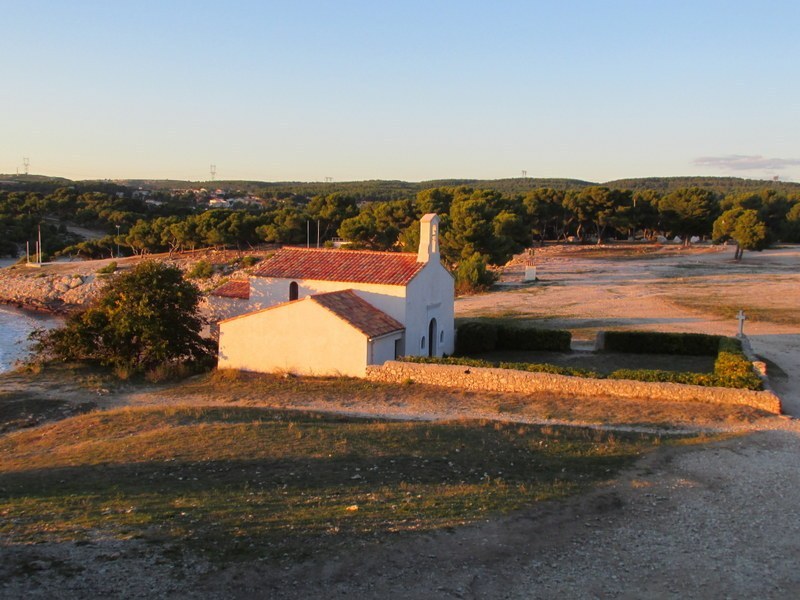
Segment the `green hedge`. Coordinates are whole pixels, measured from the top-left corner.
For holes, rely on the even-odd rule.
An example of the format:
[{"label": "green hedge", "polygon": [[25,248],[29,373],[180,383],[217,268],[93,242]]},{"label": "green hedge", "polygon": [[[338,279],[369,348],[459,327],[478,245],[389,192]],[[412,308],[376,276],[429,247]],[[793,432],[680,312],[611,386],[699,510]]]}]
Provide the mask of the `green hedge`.
[{"label": "green hedge", "polygon": [[559,351],[566,352],[570,351],[571,339],[571,332],[563,330],[553,330],[506,324],[499,324],[497,330],[497,350],[520,350]]},{"label": "green hedge", "polygon": [[456,340],[455,353],[460,355],[481,353],[495,351],[497,340],[497,328],[496,324],[476,321],[470,321],[458,326],[456,333]]},{"label": "green hedge", "polygon": [[464,357],[441,357],[413,356],[406,356],[399,359],[404,362],[427,364],[435,364],[454,365],[489,368],[497,367],[497,363],[481,359],[472,359]]},{"label": "green hedge", "polygon": [[497,364],[498,368],[517,370],[523,371],[547,373],[560,375],[601,379],[603,375],[592,370],[570,367],[563,367],[555,365],[542,363],[518,363],[502,362]]},{"label": "green hedge", "polygon": [[740,340],[733,338],[721,338],[719,346],[719,350],[714,368],[714,375],[717,381],[716,385],[755,390],[763,389],[762,381],[754,371],[751,363],[744,354]]},{"label": "green hedge", "polygon": [[629,353],[691,355],[702,355],[713,356],[717,354],[722,336],[687,333],[669,333],[638,331],[606,331],[605,336],[604,350],[612,352]]},{"label": "green hedge", "polygon": [[571,332],[562,330],[551,330],[494,321],[469,321],[458,326],[457,331],[455,353],[460,356],[502,350],[570,351]]},{"label": "green hedge", "polygon": [[674,383],[693,385],[712,386],[717,385],[714,374],[707,373],[677,372],[662,370],[631,369],[619,369],[606,376],[610,379],[623,379],[647,382]]},{"label": "green hedge", "polygon": [[638,381],[724,387],[755,390],[763,389],[762,381],[755,373],[750,362],[743,353],[740,340],[718,336],[719,351],[713,373],[676,372],[663,370],[621,369],[613,372],[607,376],[588,369],[565,367],[548,364],[498,362],[462,357],[403,357],[404,362],[456,365],[478,367],[501,368],[505,369],[601,379],[625,379]]}]

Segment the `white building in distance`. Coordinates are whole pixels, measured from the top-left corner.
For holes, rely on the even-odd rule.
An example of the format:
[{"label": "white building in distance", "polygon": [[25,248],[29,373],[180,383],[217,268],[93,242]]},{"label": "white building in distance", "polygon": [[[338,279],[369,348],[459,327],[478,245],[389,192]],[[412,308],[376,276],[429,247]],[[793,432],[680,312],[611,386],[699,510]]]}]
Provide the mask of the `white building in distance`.
[{"label": "white building in distance", "polygon": [[248,281],[229,282],[213,292],[213,301],[231,317],[220,322],[219,367],[261,372],[290,372],[295,374],[365,376],[367,365],[378,364],[402,356],[440,356],[453,353],[455,339],[454,316],[454,279],[439,259],[439,217],[429,213],[420,220],[420,244],[418,254],[323,249],[283,248],[258,268]]}]

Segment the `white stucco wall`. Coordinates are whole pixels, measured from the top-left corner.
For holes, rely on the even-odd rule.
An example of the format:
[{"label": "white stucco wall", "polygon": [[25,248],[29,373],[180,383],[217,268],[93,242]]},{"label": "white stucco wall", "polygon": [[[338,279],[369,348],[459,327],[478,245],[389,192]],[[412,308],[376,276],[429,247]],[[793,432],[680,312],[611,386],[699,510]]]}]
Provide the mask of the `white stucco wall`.
[{"label": "white stucco wall", "polygon": [[[368,364],[381,365],[390,360],[395,360],[398,356],[402,356],[403,344],[402,346],[403,332],[398,332],[374,339],[370,343]],[[400,352],[396,357],[395,352],[395,341],[401,340],[400,348]]]},{"label": "white stucco wall", "polygon": [[288,301],[289,297],[289,285],[294,281],[298,283],[298,297],[301,299],[309,295],[351,289],[355,291],[360,297],[402,323],[405,321],[406,299],[406,290],[405,286],[299,279],[289,279],[258,277],[250,278],[251,286],[251,296],[249,302],[253,307],[250,311]]},{"label": "white stucco wall", "polygon": [[287,371],[298,374],[317,375],[340,375],[365,377],[368,357],[368,341],[365,335],[337,317],[331,312],[310,300],[303,300],[220,323],[219,367],[261,372]]},{"label": "white stucco wall", "polygon": [[[435,350],[435,355],[452,354],[454,350],[455,335],[454,318],[454,279],[439,261],[432,261],[409,283],[406,300],[405,341],[405,355],[414,356],[427,356],[429,351],[429,326],[431,319],[436,319],[437,331]],[[425,337],[425,348],[421,344],[422,337]]]}]

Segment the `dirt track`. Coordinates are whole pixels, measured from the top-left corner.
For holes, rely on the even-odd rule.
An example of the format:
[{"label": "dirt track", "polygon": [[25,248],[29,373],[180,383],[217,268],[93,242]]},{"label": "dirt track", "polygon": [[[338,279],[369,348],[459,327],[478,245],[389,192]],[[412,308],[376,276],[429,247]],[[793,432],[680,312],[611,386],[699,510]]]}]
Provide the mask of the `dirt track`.
[{"label": "dirt track", "polygon": [[[98,540],[93,546],[68,548],[70,561],[86,567],[79,577],[59,572],[67,549],[53,546],[20,549],[6,556],[5,569],[13,569],[16,560],[44,566],[4,590],[7,597],[83,597],[100,594],[106,597],[435,598],[796,598],[800,593],[800,522],[794,514],[800,501],[800,428],[793,418],[776,418],[758,423],[759,431],[702,447],[666,448],[649,456],[615,482],[586,497],[545,505],[518,515],[404,541],[368,544],[361,553],[279,569],[247,564],[219,572],[197,562],[174,568],[158,562],[143,544]],[[734,334],[737,322],[728,316],[715,314],[714,304],[752,307],[781,321],[747,322],[746,330],[757,353],[769,360],[773,383],[790,415],[800,415],[800,323],[791,320],[800,318],[800,250],[795,248],[746,255],[742,264],[731,263],[732,251],[673,252],[631,260],[586,257],[577,251],[539,254],[539,284],[457,301],[458,315],[522,311],[534,318],[569,327],[587,339],[598,328],[611,326]],[[675,300],[712,298],[712,312],[691,310]]]}]

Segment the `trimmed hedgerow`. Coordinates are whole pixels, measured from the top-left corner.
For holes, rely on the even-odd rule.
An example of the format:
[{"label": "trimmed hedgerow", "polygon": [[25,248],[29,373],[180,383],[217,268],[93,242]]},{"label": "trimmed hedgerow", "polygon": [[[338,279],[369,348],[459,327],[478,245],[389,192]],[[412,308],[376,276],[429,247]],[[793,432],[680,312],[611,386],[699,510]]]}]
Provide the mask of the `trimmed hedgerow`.
[{"label": "trimmed hedgerow", "polygon": [[604,347],[606,351],[625,353],[660,354],[693,355],[702,355],[713,356],[717,354],[722,336],[690,333],[670,333],[639,331],[608,331],[604,333],[605,339]]},{"label": "trimmed hedgerow", "polygon": [[531,372],[536,372],[570,376],[591,378],[600,379],[605,377],[601,374],[592,370],[570,367],[565,367],[544,363],[514,363],[502,362],[497,364],[498,368],[517,370]]},{"label": "trimmed hedgerow", "polygon": [[497,328],[497,338],[496,349],[501,350],[523,350],[556,351],[569,352],[571,343],[571,335],[570,331],[545,329],[509,324],[499,324]]},{"label": "trimmed hedgerow", "polygon": [[428,364],[456,365],[463,366],[490,368],[494,368],[498,364],[482,359],[472,359],[464,357],[438,357],[416,356],[405,356],[398,359],[405,362]]},{"label": "trimmed hedgerow", "polygon": [[716,385],[756,390],[762,389],[763,385],[761,380],[755,373],[751,363],[744,354],[740,340],[733,338],[722,338],[719,345],[719,352],[716,359],[714,369],[714,375],[717,381]]},{"label": "trimmed hedgerow", "polygon": [[453,365],[476,367],[496,368],[600,379],[624,379],[636,381],[722,387],[756,390],[764,389],[761,380],[752,369],[752,365],[741,349],[741,342],[734,338],[719,337],[719,351],[713,373],[676,372],[663,370],[625,369],[617,370],[606,376],[593,370],[559,366],[550,364],[498,362],[462,357],[403,357],[404,362]]},{"label": "trimmed hedgerow", "polygon": [[691,385],[716,386],[714,375],[709,373],[677,372],[664,370],[634,369],[619,369],[606,376],[610,379],[621,379],[648,382],[671,383],[675,383]]},{"label": "trimmed hedgerow", "polygon": [[461,324],[457,329],[455,353],[461,355],[488,352],[495,350],[497,341],[497,326],[491,323],[476,321],[472,321]]},{"label": "trimmed hedgerow", "polygon": [[469,321],[458,326],[455,353],[459,355],[477,354],[497,350],[510,350],[569,351],[571,342],[571,332],[562,330],[551,330],[494,321],[483,321]]}]

